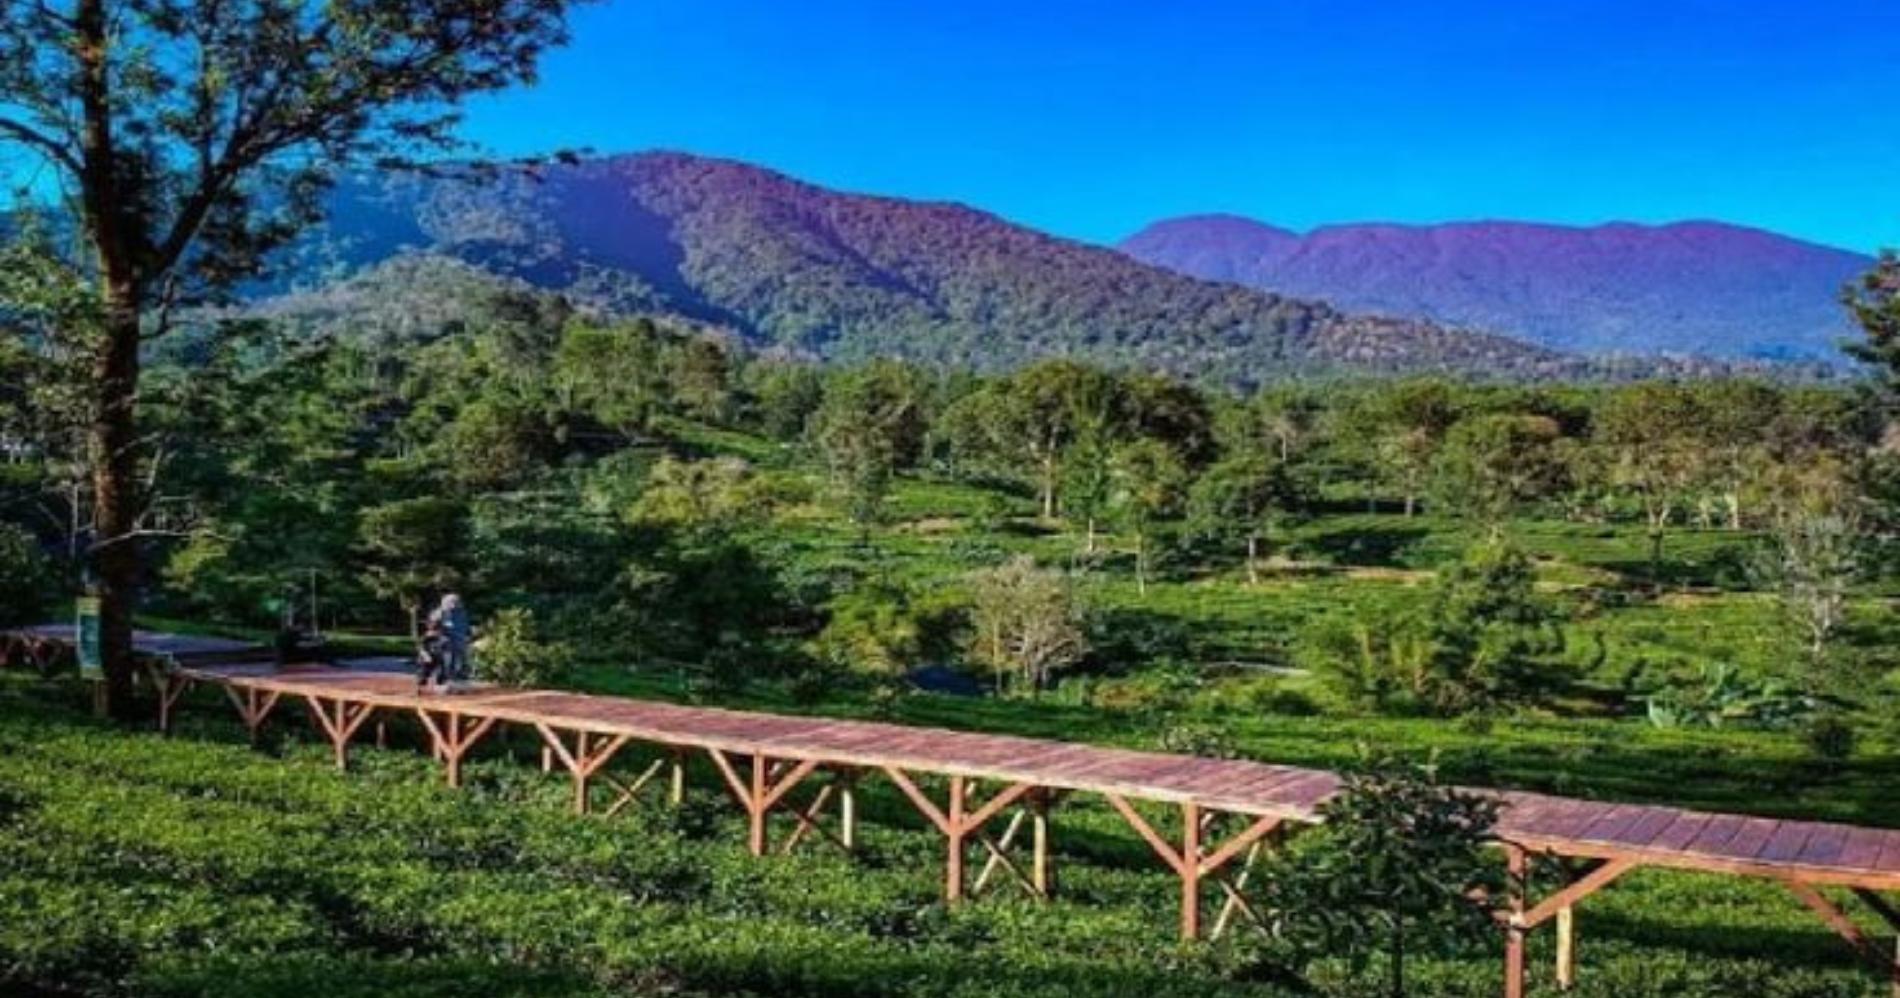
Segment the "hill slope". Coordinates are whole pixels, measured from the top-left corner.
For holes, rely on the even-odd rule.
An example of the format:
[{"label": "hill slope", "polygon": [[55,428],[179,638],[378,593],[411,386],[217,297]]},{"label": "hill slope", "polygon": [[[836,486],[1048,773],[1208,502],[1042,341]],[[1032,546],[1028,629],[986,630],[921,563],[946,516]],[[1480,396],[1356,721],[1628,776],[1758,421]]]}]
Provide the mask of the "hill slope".
[{"label": "hill slope", "polygon": [[342,275],[417,253],[450,258],[569,297],[580,305],[623,312],[664,311],[732,329],[753,342],[841,360],[886,354],[993,369],[1049,354],[1071,354],[1250,382],[1297,371],[1470,371],[1535,377],[1572,371],[1576,361],[1520,342],[1417,322],[1347,315],[1329,306],[1185,276],[1140,263],[1112,250],[1059,240],[966,207],[836,193],[737,162],[657,153],[591,160],[482,184],[413,177],[358,179],[335,192],[328,232],[302,250],[291,283],[272,290],[315,289]]},{"label": "hill slope", "polygon": [[1374,224],[1327,226],[1302,235],[1235,216],[1196,216],[1160,222],[1125,240],[1120,247],[1136,259],[1195,276],[1330,302],[1338,307],[1481,328],[1524,338],[1555,349],[1588,353],[1690,353],[1718,357],[1839,361],[1837,342],[1854,334],[1836,299],[1841,285],[1873,264],[1869,257],[1751,229],[1708,221],[1649,226],[1618,223],[1585,228],[1506,222],[1478,222],[1423,226]]}]

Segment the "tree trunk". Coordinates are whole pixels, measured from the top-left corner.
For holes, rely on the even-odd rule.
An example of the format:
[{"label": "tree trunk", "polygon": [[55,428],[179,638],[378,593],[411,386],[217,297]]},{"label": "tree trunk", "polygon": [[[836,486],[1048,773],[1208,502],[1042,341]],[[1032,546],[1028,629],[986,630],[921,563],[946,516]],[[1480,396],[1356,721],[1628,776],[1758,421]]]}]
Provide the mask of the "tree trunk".
[{"label": "tree trunk", "polygon": [[1259,582],[1258,559],[1259,537],[1258,533],[1250,533],[1247,542],[1247,559],[1246,563],[1249,585],[1257,586]]},{"label": "tree trunk", "polygon": [[94,534],[91,555],[95,592],[100,601],[100,645],[106,680],[102,709],[115,717],[129,718],[134,669],[133,616],[141,570],[136,528],[141,506],[137,448],[137,387],[139,376],[139,329],[136,296],[128,286],[116,283],[107,290],[107,324],[94,361],[94,411],[89,438],[94,478]]},{"label": "tree trunk", "polygon": [[1136,570],[1138,594],[1144,598],[1147,593],[1146,563],[1147,559],[1147,548],[1145,534],[1137,533],[1136,538]]},{"label": "tree trunk", "polygon": [[1416,496],[1414,492],[1407,490],[1404,500],[1404,514],[1405,518],[1410,519],[1415,515],[1416,509]]},{"label": "tree trunk", "polygon": [[1041,488],[1041,499],[1042,515],[1045,520],[1054,520],[1057,513],[1056,461],[1052,454],[1042,459]]},{"label": "tree trunk", "polygon": [[1086,518],[1085,537],[1085,555],[1093,557],[1097,551],[1097,519],[1092,515]]}]

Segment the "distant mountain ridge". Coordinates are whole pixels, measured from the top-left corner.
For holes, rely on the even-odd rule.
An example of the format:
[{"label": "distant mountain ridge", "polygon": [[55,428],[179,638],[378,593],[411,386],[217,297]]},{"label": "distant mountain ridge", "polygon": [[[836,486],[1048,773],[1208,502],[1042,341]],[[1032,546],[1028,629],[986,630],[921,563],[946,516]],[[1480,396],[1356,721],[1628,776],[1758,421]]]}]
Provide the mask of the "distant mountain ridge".
[{"label": "distant mountain ridge", "polygon": [[[1246,384],[1296,373],[1446,371],[1536,378],[1570,375],[1589,365],[1579,359],[1507,338],[1414,321],[1353,315],[1327,305],[1189,277],[1138,262],[1114,250],[1055,238],[964,206],[834,192],[744,163],[672,153],[644,153],[562,164],[484,184],[409,176],[357,177],[333,192],[328,227],[297,250],[284,278],[258,290],[276,315],[328,314],[415,275],[445,273],[442,260],[466,265],[452,283],[461,285],[468,269],[564,296],[581,307],[621,313],[669,313],[730,331],[756,345],[845,360],[892,356],[994,370],[1049,355],[1070,355]],[[444,311],[406,294],[402,323]],[[348,294],[324,294],[340,280],[375,272]],[[435,263],[396,266],[419,257]]]},{"label": "distant mountain ridge", "polygon": [[1746,227],[1698,220],[1656,226],[1621,223],[1579,227],[1518,222],[1480,221],[1425,225],[1367,224],[1330,225],[1302,234],[1238,216],[1206,214],[1157,222],[1119,244],[1133,258],[1189,275],[1329,302],[1339,308],[1483,329],[1524,339],[1553,349],[1595,354],[1694,354],[1712,357],[1841,362],[1838,343],[1856,334],[1837,300],[1841,286],[1873,265],[1871,257]]}]

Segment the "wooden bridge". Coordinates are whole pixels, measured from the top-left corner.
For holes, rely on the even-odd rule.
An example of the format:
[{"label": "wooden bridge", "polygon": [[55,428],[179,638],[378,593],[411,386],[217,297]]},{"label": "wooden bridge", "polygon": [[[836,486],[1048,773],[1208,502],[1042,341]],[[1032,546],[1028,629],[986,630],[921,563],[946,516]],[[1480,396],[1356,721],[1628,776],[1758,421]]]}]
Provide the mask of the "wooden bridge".
[{"label": "wooden bridge", "polygon": [[[1341,784],[1332,772],[1247,761],[1206,759],[1024,738],[838,719],[775,715],[552,691],[476,688],[451,694],[418,692],[412,676],[373,669],[260,662],[255,647],[215,640],[142,633],[137,643],[159,695],[159,726],[166,730],[182,692],[198,683],[221,688],[254,738],[280,705],[300,702],[346,768],[350,746],[372,719],[379,743],[385,718],[417,718],[450,785],[460,785],[462,764],[474,747],[501,724],[534,730],[543,742],[543,767],[562,766],[574,781],[574,810],[588,812],[600,787],[610,792],[607,813],[621,811],[651,786],[680,801],[689,757],[703,753],[749,818],[749,850],[758,855],[821,839],[849,852],[856,843],[856,785],[875,776],[893,783],[946,841],[944,895],[953,904],[1006,876],[1035,896],[1048,897],[1054,888],[1049,849],[1049,811],[1069,794],[1100,795],[1179,877],[1181,936],[1219,935],[1244,922],[1265,926],[1244,890],[1253,862],[1291,829],[1320,820],[1318,808]],[[1900,831],[1496,791],[1502,807],[1496,833],[1514,884],[1506,918],[1505,995],[1520,998],[1526,987],[1525,936],[1550,922],[1557,933],[1556,982],[1567,989],[1576,975],[1574,906],[1630,871],[1645,866],[1751,877],[1778,882],[1854,948],[1900,998],[1900,951],[1883,951],[1821,888],[1847,889],[1899,932],[1900,914],[1881,892],[1900,891]],[[46,667],[70,651],[71,627],[46,627],[0,634],[0,654]],[[1566,885],[1542,898],[1526,897],[1523,888],[1534,860],[1574,867]],[[658,747],[661,757],[631,779],[610,773],[607,765],[633,744]],[[1138,801],[1179,810],[1178,835],[1166,833],[1137,808]],[[925,775],[941,778],[947,789],[935,797],[919,781]],[[782,842],[771,839],[774,818],[791,825]],[[965,864],[974,848],[985,857],[975,875]]]}]

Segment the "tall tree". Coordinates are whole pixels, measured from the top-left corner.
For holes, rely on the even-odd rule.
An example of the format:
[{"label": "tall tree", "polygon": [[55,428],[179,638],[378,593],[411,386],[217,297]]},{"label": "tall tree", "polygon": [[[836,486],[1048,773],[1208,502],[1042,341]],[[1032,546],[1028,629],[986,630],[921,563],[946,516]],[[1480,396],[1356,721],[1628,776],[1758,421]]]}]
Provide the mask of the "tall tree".
[{"label": "tall tree", "polygon": [[1111,458],[1111,474],[1114,490],[1111,501],[1118,518],[1134,538],[1138,591],[1145,596],[1157,529],[1162,521],[1178,513],[1188,481],[1188,473],[1172,449],[1156,440],[1141,438],[1117,447]]},{"label": "tall tree", "polygon": [[1604,451],[1604,470],[1612,483],[1633,495],[1643,508],[1650,545],[1651,578],[1659,581],[1665,533],[1706,456],[1695,438],[1700,419],[1693,397],[1679,386],[1656,382],[1644,382],[1608,392],[1596,413],[1592,429],[1593,442]]},{"label": "tall tree", "polygon": [[99,304],[101,329],[87,362],[93,398],[91,421],[95,534],[90,558],[102,607],[102,648],[108,678],[104,703],[116,712],[126,711],[132,682],[132,611],[142,563],[137,533],[142,501],[139,396],[142,340],[165,333],[174,307],[217,295],[260,269],[267,255],[318,219],[321,192],[344,170],[365,163],[398,168],[456,147],[457,106],[467,97],[531,80],[542,51],[564,40],[564,0],[0,0],[0,142],[37,156],[71,197],[75,228]]},{"label": "tall tree", "polygon": [[1361,400],[1349,417],[1352,433],[1374,468],[1402,493],[1407,518],[1415,514],[1419,496],[1423,493],[1440,446],[1459,417],[1459,405],[1451,385],[1438,379],[1418,379],[1380,387]]},{"label": "tall tree", "polygon": [[1866,342],[1848,344],[1845,348],[1850,356],[1881,369],[1890,390],[1900,390],[1900,255],[1888,249],[1882,253],[1875,267],[1843,291],[1843,301],[1852,316],[1865,332]]},{"label": "tall tree", "polygon": [[1436,465],[1439,490],[1447,508],[1461,511],[1496,534],[1519,505],[1553,493],[1563,482],[1565,467],[1553,447],[1560,435],[1556,422],[1546,416],[1498,413],[1471,417],[1458,423],[1447,436]]}]

